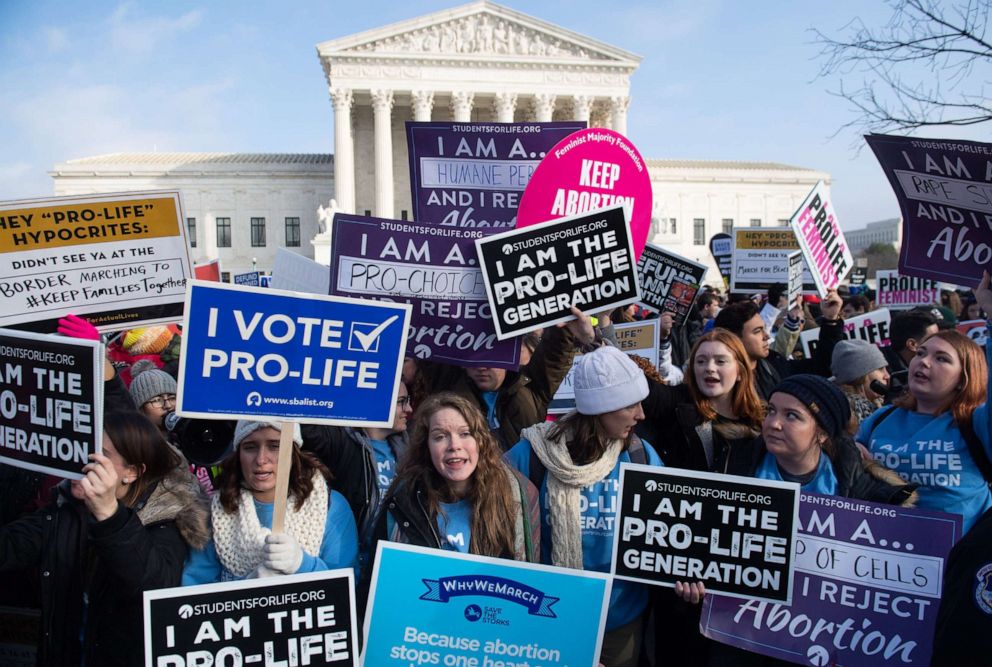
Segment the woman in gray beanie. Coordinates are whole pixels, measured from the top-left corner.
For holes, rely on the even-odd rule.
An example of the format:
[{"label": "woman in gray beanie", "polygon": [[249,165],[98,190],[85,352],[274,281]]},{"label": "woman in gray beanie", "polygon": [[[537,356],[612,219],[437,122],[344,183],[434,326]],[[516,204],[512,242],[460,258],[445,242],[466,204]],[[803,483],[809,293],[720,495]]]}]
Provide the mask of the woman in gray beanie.
[{"label": "woman in gray beanie", "polygon": [[[556,566],[609,572],[618,497],[620,463],[631,462],[660,466],[662,462],[654,449],[634,434],[634,426],[645,417],[640,403],[649,393],[644,373],[623,353],[613,347],[601,347],[579,358],[574,373],[575,410],[555,423],[541,423],[522,430],[522,440],[506,454],[508,461],[533,482],[540,492],[542,561]],[[637,664],[643,617],[648,601],[648,592],[643,585],[616,580],[613,585],[600,660],[608,667]]]},{"label": "woman in gray beanie", "polygon": [[888,386],[890,378],[885,357],[877,346],[865,340],[852,339],[838,342],[832,354],[831,369],[834,381],[846,396],[855,420],[853,434],[861,421],[883,405],[883,397],[870,388],[871,382],[876,381]]},{"label": "woman in gray beanie", "polygon": [[131,383],[129,387],[129,392],[136,406],[162,433],[167,435],[163,420],[166,415],[175,410],[177,389],[177,382],[173,377],[163,370],[156,368],[153,362],[147,359],[141,359],[131,367]]}]

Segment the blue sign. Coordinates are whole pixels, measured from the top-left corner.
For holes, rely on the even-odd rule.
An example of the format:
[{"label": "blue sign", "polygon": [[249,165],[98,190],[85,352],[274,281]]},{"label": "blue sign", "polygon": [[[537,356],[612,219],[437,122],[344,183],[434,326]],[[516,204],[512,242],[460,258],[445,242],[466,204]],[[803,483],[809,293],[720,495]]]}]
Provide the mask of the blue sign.
[{"label": "blue sign", "polygon": [[260,285],[260,272],[256,271],[246,273],[233,275],[234,284],[245,286],[254,286],[256,287]]},{"label": "blue sign", "polygon": [[268,275],[260,276],[259,286],[265,288],[270,288],[272,281],[272,276]]},{"label": "blue sign", "polygon": [[211,282],[193,281],[186,291],[184,335],[180,365],[177,411],[182,416],[224,419],[266,419],[338,425],[388,426],[392,423],[410,316],[410,305],[271,290],[263,291]]},{"label": "blue sign", "polygon": [[505,664],[597,666],[611,585],[607,574],[546,566],[431,549],[381,541],[378,546],[364,634],[365,638],[364,667],[423,665],[479,665],[500,661]]}]

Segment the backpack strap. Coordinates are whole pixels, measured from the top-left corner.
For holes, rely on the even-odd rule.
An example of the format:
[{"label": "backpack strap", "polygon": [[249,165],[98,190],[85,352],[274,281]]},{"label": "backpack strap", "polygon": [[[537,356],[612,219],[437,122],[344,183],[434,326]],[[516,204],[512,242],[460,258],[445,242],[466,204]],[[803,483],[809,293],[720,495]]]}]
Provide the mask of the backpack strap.
[{"label": "backpack strap", "polygon": [[887,418],[894,412],[897,407],[894,405],[890,405],[882,409],[884,410],[877,419],[873,423],[867,435],[868,442],[861,443],[867,447],[870,447],[871,441],[871,437],[875,429]]},{"label": "backpack strap", "polygon": [[973,460],[987,483],[992,485],[992,464],[985,449],[974,428],[971,416],[968,419],[958,425]]},{"label": "backpack strap", "polygon": [[632,440],[627,450],[631,463],[646,465],[648,463],[646,451],[642,441],[636,434],[632,434]]}]

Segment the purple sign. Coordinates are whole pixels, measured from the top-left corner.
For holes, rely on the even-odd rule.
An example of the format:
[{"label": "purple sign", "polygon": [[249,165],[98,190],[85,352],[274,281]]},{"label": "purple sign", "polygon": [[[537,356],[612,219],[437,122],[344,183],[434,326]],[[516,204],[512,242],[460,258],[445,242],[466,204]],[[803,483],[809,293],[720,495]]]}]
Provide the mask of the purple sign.
[{"label": "purple sign", "polygon": [[460,229],[425,223],[399,221],[337,213],[332,222],[330,294],[413,304],[407,350],[409,356],[457,365],[517,369],[520,364],[520,339],[498,342],[485,289],[485,282],[476,257],[474,240],[498,233],[498,229]]},{"label": "purple sign", "polygon": [[584,121],[541,123],[406,122],[414,218],[457,227],[493,227],[504,230],[516,227],[517,210],[524,190],[542,158],[560,141],[572,133],[587,128]]},{"label": "purple sign", "polygon": [[900,274],[970,286],[979,283],[983,271],[992,261],[992,186],[989,182],[989,165],[992,158],[992,144],[958,140],[942,140],[868,134],[866,140],[882,166],[899,201],[903,223],[899,270]]},{"label": "purple sign", "polygon": [[803,493],[801,501],[792,606],[753,599],[748,600],[708,595],[702,610],[701,629],[707,637],[739,648],[799,664],[825,666],[929,665],[937,612],[939,607],[945,558],[963,530],[960,516],[830,496]]}]

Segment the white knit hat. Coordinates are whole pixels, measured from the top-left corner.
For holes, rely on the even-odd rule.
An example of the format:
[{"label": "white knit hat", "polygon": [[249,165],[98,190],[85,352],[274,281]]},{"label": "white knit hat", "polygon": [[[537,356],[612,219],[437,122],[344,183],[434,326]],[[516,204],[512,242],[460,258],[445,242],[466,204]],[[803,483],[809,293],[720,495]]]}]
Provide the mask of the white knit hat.
[{"label": "white knit hat", "polygon": [[[282,427],[282,422],[276,421],[255,421],[239,420],[236,425],[233,440],[234,450],[238,448],[243,440],[256,431],[262,428],[271,427],[281,433]],[[298,423],[293,423],[293,442],[302,448],[303,441],[300,427]]]},{"label": "white knit hat", "polygon": [[641,369],[625,354],[615,347],[603,346],[590,353],[582,355],[579,359],[574,370],[574,389],[576,408],[579,413],[587,415],[598,415],[624,408],[644,400],[649,394],[647,381]]}]

